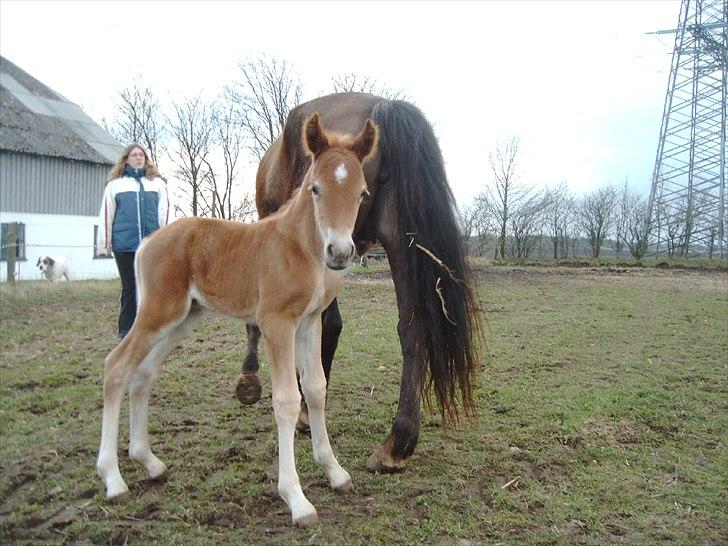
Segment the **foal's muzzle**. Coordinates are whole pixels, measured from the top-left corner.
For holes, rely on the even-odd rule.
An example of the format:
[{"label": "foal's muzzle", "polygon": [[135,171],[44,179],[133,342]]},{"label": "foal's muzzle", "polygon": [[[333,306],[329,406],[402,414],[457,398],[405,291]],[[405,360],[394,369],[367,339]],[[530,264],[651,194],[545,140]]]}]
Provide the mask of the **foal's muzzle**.
[{"label": "foal's muzzle", "polygon": [[341,270],[347,267],[355,251],[355,247],[352,241],[342,243],[330,243],[326,245],[326,263],[327,267],[333,270]]}]

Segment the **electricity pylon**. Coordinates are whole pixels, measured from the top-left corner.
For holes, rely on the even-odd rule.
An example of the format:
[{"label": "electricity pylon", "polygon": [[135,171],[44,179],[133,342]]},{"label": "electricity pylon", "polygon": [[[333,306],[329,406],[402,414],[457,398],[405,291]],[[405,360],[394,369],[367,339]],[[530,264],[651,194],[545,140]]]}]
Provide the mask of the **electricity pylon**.
[{"label": "electricity pylon", "polygon": [[658,31],[653,34],[676,33],[671,67],[649,200],[648,212],[655,240],[654,253],[675,256],[708,255],[723,258],[727,257],[725,192],[726,188],[726,120],[728,53],[728,0],[682,0],[678,28]]}]

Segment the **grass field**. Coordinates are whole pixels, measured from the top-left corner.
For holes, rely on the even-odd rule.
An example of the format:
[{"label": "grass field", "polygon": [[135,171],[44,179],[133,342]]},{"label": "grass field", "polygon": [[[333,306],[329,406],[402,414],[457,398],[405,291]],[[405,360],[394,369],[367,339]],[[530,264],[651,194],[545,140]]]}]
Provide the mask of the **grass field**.
[{"label": "grass field", "polygon": [[329,490],[305,434],[296,438],[298,467],[305,493],[319,511],[320,524],[303,530],[291,527],[288,510],[276,494],[276,438],[267,368],[263,368],[264,397],[257,405],[242,409],[233,395],[244,343],[243,325],[212,315],[172,354],[152,394],[149,435],[155,452],[171,469],[166,483],[150,483],[125,454],[128,437],[126,402],[121,413],[120,468],[131,490],[125,504],[107,504],[94,468],[100,429],[103,360],[115,343],[113,331],[118,293],[117,282],[32,283],[1,287],[0,301],[0,542],[54,543],[311,544],[641,543],[728,544],[728,273],[648,269],[534,268],[509,266],[478,269],[478,291],[489,326],[477,393],[478,418],[456,429],[444,428],[435,416],[424,416],[419,444],[406,473],[371,476],[364,466],[373,447],[386,436],[396,407],[401,361],[396,333],[396,312],[392,283],[378,267],[348,276],[340,300],[345,325],[329,391],[328,422],[335,454],[354,479],[355,491],[341,496]]}]

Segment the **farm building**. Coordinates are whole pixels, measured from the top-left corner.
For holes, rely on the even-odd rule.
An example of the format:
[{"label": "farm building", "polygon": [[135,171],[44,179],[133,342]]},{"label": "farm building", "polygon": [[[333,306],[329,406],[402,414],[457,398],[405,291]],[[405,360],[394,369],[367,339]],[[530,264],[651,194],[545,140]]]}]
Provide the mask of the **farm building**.
[{"label": "farm building", "polygon": [[[0,267],[0,280],[7,280],[7,252],[16,250],[15,278],[25,280],[42,278],[36,264],[38,256],[64,256],[69,262],[72,277],[76,279],[113,277],[118,274],[113,259],[96,256],[94,245],[99,210],[107,174],[123,147],[79,108],[5,58],[0,56],[0,222],[2,226],[2,251]],[[8,233],[14,230],[17,235],[18,247],[11,250],[6,243]]]}]

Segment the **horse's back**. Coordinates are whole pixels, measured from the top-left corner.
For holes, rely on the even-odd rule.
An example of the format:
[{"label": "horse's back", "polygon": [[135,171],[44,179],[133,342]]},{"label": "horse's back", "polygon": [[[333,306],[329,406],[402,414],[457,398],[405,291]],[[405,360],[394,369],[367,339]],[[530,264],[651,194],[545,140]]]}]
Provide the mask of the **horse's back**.
[{"label": "horse's back", "polygon": [[[179,219],[154,233],[144,244],[141,250],[140,260],[145,266],[144,276],[168,278],[171,274],[188,282],[196,274],[209,269],[209,264],[217,262],[218,256],[226,256],[227,266],[242,259],[239,254],[249,254],[254,246],[255,230],[252,225],[227,220],[196,217]],[[158,267],[161,263],[171,272]]]},{"label": "horse's back", "polygon": [[[364,93],[338,93],[317,98],[302,104],[293,109],[287,121],[285,133],[295,138],[300,136],[303,124],[307,118],[315,113],[319,114],[322,123],[327,130],[345,134],[358,134],[377,103],[387,99],[378,96]],[[300,137],[297,143],[300,148]]]},{"label": "horse's back", "polygon": [[[310,164],[310,159],[303,149],[302,140],[302,132],[306,120],[315,113],[319,114],[322,124],[328,131],[354,135],[359,133],[377,104],[386,99],[366,93],[338,93],[317,98],[297,106],[289,114],[283,132],[265,153],[259,166],[256,178],[256,205],[260,218],[268,216],[280,208],[292,195],[294,191],[301,183]],[[364,170],[368,183],[373,183],[374,167],[377,163],[377,157],[374,153],[368,160]]]}]

